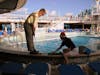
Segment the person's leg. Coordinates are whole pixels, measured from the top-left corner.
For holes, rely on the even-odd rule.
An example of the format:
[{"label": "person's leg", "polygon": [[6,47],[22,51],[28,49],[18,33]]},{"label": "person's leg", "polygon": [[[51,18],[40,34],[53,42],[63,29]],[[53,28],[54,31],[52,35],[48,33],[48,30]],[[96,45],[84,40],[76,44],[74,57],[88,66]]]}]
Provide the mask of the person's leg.
[{"label": "person's leg", "polygon": [[30,24],[25,24],[24,26],[26,37],[26,39],[28,51],[35,51],[33,40],[33,33],[32,28]]},{"label": "person's leg", "polygon": [[70,49],[63,49],[63,55],[65,59],[65,63],[68,64],[69,62],[68,56],[69,56]]},{"label": "person's leg", "polygon": [[63,53],[69,53],[67,52],[72,51],[68,48],[64,48],[66,49],[63,49]]},{"label": "person's leg", "polygon": [[68,54],[67,56],[64,52],[63,54],[65,61],[66,64],[69,64]]}]

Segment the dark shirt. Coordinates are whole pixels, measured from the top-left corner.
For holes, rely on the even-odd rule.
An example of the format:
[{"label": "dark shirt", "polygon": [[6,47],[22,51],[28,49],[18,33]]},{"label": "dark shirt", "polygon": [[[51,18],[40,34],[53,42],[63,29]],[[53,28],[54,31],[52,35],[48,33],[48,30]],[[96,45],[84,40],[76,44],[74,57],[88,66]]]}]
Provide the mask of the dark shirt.
[{"label": "dark shirt", "polygon": [[63,37],[62,43],[60,47],[64,46],[68,46],[66,47],[71,48],[72,51],[76,46],[75,45],[70,38],[65,37],[64,39]]}]

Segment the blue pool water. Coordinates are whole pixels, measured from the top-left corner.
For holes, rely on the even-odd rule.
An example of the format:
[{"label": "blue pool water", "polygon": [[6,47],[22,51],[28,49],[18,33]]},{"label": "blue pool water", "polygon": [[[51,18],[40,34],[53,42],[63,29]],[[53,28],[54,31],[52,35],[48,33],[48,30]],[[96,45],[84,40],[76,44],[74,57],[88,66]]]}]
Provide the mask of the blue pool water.
[{"label": "blue pool water", "polygon": [[[61,40],[59,39],[54,39],[52,40],[47,40],[35,42],[35,46],[37,50],[44,53],[48,53],[53,51],[57,49],[60,45],[61,44]],[[100,47],[100,38],[86,37],[71,37],[72,40],[76,46],[76,47],[81,46],[87,46],[88,47],[89,45],[93,45],[93,46],[97,44],[95,44],[96,42],[99,43],[98,46],[99,49]],[[65,48],[67,47],[63,47],[61,50],[64,48]]]}]

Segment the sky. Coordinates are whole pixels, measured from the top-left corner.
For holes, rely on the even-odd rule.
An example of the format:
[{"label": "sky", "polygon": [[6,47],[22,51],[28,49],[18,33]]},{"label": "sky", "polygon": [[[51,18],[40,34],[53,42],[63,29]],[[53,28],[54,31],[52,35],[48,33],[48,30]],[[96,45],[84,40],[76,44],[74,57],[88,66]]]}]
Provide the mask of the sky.
[{"label": "sky", "polygon": [[80,11],[91,8],[95,3],[95,0],[27,0],[26,4],[22,7],[25,8],[26,8],[28,13],[31,13],[36,11],[42,8],[45,8],[46,9],[48,14],[53,15],[57,14],[58,15],[62,16],[66,14],[70,14],[77,15]]}]

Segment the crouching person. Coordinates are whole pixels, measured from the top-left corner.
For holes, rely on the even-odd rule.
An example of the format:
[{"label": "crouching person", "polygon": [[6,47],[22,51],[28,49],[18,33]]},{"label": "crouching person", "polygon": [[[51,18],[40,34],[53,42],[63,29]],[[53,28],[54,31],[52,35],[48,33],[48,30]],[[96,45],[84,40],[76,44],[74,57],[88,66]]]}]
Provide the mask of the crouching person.
[{"label": "crouching person", "polygon": [[[59,48],[57,48],[56,50],[51,53],[55,53],[60,50],[63,46],[66,46],[67,48],[63,50],[63,55],[64,55],[64,57],[68,58],[66,57],[67,55],[74,54],[74,52],[78,52],[75,50],[76,47],[75,45],[71,39],[67,37],[64,32],[62,32],[60,33],[60,38],[62,41],[61,45],[59,46]],[[75,51],[74,50],[75,50]]]}]

